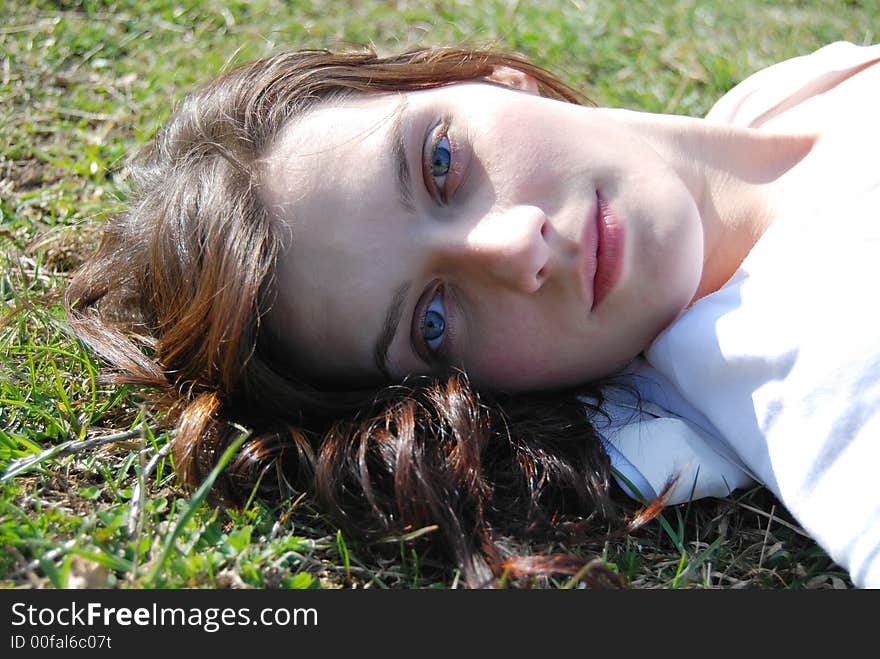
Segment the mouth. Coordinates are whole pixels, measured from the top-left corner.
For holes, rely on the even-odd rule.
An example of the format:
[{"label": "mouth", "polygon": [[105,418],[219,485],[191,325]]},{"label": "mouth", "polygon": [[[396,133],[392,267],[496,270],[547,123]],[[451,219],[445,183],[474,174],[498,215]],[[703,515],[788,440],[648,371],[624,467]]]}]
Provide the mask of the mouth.
[{"label": "mouth", "polygon": [[597,190],[596,196],[597,200],[595,215],[586,223],[582,237],[583,258],[581,264],[581,275],[585,298],[590,306],[591,311],[595,310],[612,290],[619,279],[622,270],[624,237],[623,228],[616,213]]}]

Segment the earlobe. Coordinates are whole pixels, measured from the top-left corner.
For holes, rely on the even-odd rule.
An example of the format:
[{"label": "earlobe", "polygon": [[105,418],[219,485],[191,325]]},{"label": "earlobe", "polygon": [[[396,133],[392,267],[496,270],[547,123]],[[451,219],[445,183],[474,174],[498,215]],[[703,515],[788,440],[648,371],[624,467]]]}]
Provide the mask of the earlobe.
[{"label": "earlobe", "polygon": [[492,73],[485,78],[492,82],[507,86],[511,88],[533,94],[539,93],[537,80],[532,76],[517,69],[506,66],[501,65],[493,67]]}]

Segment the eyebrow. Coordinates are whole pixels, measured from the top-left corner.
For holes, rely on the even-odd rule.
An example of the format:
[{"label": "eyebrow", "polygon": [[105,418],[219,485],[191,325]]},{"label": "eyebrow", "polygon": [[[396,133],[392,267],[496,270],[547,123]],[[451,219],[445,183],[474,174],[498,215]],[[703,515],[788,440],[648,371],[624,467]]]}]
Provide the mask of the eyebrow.
[{"label": "eyebrow", "polygon": [[407,109],[407,99],[405,95],[401,95],[401,99],[391,120],[391,148],[400,203],[409,212],[415,212],[415,204],[412,191],[412,178],[406,152],[406,144],[403,117]]},{"label": "eyebrow", "polygon": [[387,354],[397,330],[403,310],[403,306],[410,288],[410,282],[405,282],[396,289],[386,313],[384,323],[375,343],[374,352],[374,357],[376,365],[382,374],[390,381],[391,378],[387,363]]}]

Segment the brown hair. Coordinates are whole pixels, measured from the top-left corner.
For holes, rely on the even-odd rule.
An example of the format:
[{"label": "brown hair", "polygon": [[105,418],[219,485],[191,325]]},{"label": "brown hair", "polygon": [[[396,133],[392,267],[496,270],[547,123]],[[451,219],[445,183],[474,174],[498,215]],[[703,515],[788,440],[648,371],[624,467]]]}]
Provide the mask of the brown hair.
[{"label": "brown hair", "polygon": [[156,387],[177,425],[174,448],[175,468],[185,485],[200,483],[238,432],[232,422],[248,427],[252,434],[214,487],[216,496],[229,504],[244,501],[258,482],[261,495],[271,500],[308,490],[340,526],[369,540],[438,525],[437,537],[473,587],[487,584],[506,569],[534,571],[535,563],[505,562],[496,542],[499,536],[557,533],[569,538],[584,533],[595,515],[611,520],[617,515],[609,494],[609,463],[586,416],[585,404],[560,391],[519,395],[472,391],[464,373],[441,379],[415,378],[373,391],[328,391],[280,366],[261,323],[273,301],[275,263],[281,240],[258,195],[259,169],[255,164],[291,117],[346,94],[423,89],[486,77],[500,64],[533,75],[543,96],[579,103],[579,95],[551,74],[517,57],[482,51],[438,47],[385,58],[368,51],[335,54],[325,51],[286,52],[233,69],[185,99],[129,167],[133,190],[126,211],[107,223],[101,248],[74,276],[64,296],[70,322],[77,334],[112,365],[116,381]]}]

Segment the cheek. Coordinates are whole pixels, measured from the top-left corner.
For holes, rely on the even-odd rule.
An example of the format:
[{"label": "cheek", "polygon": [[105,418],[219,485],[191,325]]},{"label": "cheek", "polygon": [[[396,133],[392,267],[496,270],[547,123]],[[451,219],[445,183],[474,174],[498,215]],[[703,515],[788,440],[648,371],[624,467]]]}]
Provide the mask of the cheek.
[{"label": "cheek", "polygon": [[471,122],[470,131],[474,150],[492,182],[495,194],[501,199],[512,199],[524,195],[534,201],[530,196],[555,181],[569,169],[566,165],[571,159],[571,151],[553,130],[535,130],[535,125],[546,126],[547,117],[534,117],[532,110],[508,106],[503,106]]},{"label": "cheek", "polygon": [[[493,323],[480,329],[480,340],[472,343],[471,357],[464,366],[474,383],[501,388],[525,388],[556,385],[562,373],[560,367],[570,362],[566,340],[572,335],[553,330],[558,326],[547,313],[537,314],[516,310],[498,310],[492,313]],[[500,322],[493,319],[505,319]]]},{"label": "cheek", "polygon": [[503,389],[520,389],[544,385],[548,384],[546,373],[548,364],[543,355],[534,355],[519,353],[513,349],[506,351],[498,351],[494,354],[486,354],[480,358],[477,364],[468,371],[475,383],[486,386]]}]

